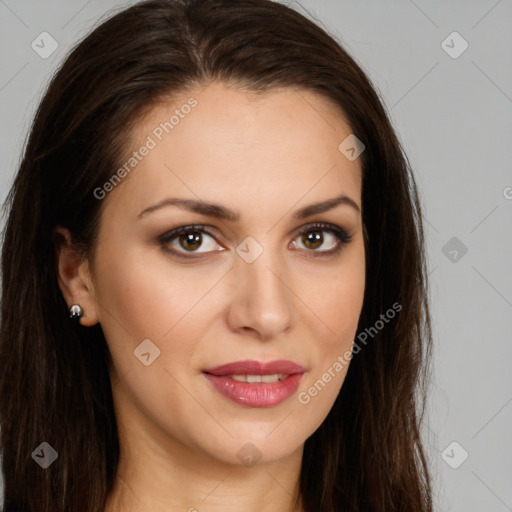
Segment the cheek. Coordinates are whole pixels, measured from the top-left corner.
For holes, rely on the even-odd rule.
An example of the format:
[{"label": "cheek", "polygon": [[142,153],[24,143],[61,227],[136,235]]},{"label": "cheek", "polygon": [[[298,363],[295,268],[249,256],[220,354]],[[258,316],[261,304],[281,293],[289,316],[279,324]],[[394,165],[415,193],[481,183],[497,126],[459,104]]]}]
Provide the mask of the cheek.
[{"label": "cheek", "polygon": [[[341,297],[339,293],[335,296],[340,299],[330,315],[326,313],[325,322],[335,332],[335,336],[329,331],[323,336],[316,336],[316,349],[312,355],[312,366],[311,371],[307,373],[298,391],[297,397],[298,407],[305,415],[305,423],[311,434],[318,428],[328,415],[342,387],[352,359],[352,345],[356,333],[362,302],[361,292],[354,289],[352,293],[347,293]],[[332,305],[331,300],[327,303]]]},{"label": "cheek", "polygon": [[216,313],[211,292],[225,273],[224,269],[197,265],[187,267],[169,263],[157,250],[150,252],[143,253],[136,250],[119,251],[124,257],[118,260],[105,258],[97,266],[97,300],[100,306],[100,322],[109,346],[117,373],[123,375],[130,370],[141,371],[140,363],[133,355],[143,341],[149,339],[161,351],[150,368],[161,366],[167,368],[176,376],[182,375],[188,366],[182,363],[190,361],[200,340],[212,322],[212,316]]},{"label": "cheek", "polygon": [[156,256],[156,252],[148,257],[143,257],[135,251],[132,255],[125,253],[122,260],[114,265],[106,265],[98,271],[99,292],[98,299],[107,311],[107,315],[102,315],[101,323],[124,328],[133,338],[146,337],[162,338],[178,325],[189,314],[205,295],[206,291],[216,282],[216,272],[181,267],[175,264],[171,265],[160,255]]},{"label": "cheek", "polygon": [[331,280],[324,290],[320,298],[318,310],[324,312],[325,322],[334,332],[334,337],[338,338],[343,336],[343,332],[355,330],[361,310],[364,293],[364,274],[352,273],[347,272],[340,277],[342,278],[337,277]]},{"label": "cheek", "polygon": [[323,352],[331,355],[335,351],[350,345],[356,331],[363,303],[365,288],[365,261],[364,248],[362,244],[356,243],[342,258],[342,262],[330,269],[324,269],[323,273],[307,280],[303,289],[303,297],[308,297],[306,304],[316,315],[319,329],[315,337],[323,346]]},{"label": "cheek", "polygon": [[[312,369],[303,383],[298,397],[301,404],[309,409],[320,422],[329,411],[337,396],[345,378],[352,356],[352,346],[356,333],[364,297],[365,285],[365,269],[364,246],[358,246],[351,252],[340,266],[325,277],[309,282],[318,284],[309,298],[309,307],[319,317],[311,322],[312,337],[315,341]],[[318,329],[312,330],[313,322]]]}]

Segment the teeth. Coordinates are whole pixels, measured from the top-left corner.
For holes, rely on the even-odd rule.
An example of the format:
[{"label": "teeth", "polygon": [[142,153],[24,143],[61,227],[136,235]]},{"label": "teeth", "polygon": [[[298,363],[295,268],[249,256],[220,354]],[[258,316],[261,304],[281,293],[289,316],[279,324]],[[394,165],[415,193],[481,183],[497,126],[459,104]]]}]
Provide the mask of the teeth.
[{"label": "teeth", "polygon": [[279,374],[265,375],[230,375],[229,377],[234,380],[239,382],[256,383],[261,383],[259,382],[268,383],[273,383],[279,381],[277,380],[282,380],[288,376],[288,374],[280,373]]}]

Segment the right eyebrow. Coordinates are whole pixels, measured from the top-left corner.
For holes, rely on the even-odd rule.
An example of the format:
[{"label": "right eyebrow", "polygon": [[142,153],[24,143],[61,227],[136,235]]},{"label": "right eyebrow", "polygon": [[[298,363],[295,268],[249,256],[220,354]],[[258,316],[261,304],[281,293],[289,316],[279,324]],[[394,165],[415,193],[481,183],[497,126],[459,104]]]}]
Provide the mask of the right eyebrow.
[{"label": "right eyebrow", "polygon": [[204,215],[235,222],[240,219],[240,214],[220,205],[192,199],[174,198],[167,198],[145,209],[138,214],[138,218],[141,218],[147,214],[168,206],[176,206]]}]

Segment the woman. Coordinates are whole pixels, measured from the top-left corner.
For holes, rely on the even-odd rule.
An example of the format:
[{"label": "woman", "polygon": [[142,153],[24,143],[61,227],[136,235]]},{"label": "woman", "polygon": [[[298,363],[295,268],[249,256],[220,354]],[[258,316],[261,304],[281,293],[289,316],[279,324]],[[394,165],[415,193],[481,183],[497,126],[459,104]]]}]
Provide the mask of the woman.
[{"label": "woman", "polygon": [[156,0],[138,3],[102,23],[74,49],[54,77],[38,109],[22,162],[6,204],[8,210],[2,257],[2,297],[0,409],[5,495],[3,511],[138,511],[147,510],[342,511],[432,511],[429,473],[420,435],[431,340],[420,206],[413,177],[381,103],[365,74],[329,34],[290,8],[267,0]]}]

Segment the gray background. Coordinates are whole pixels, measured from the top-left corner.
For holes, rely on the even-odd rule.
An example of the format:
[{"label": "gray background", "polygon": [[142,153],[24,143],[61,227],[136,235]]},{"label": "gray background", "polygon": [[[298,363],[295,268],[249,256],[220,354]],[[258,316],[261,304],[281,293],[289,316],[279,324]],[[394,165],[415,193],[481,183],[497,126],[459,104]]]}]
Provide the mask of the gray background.
[{"label": "gray background", "polygon": [[[512,218],[512,0],[451,1],[395,0],[358,2],[346,0],[303,0],[286,2],[315,19],[340,41],[370,75],[381,95],[412,164],[421,193],[425,212],[435,345],[432,384],[424,436],[434,476],[436,511],[512,511],[512,381],[510,363],[512,356],[512,279],[509,267],[512,260],[511,222]],[[135,3],[93,0],[0,0],[0,104],[2,112],[0,130],[0,201],[4,200],[15,172],[30,122],[47,80],[71,46],[111,10]],[[44,60],[30,46],[45,30],[58,42],[58,48]],[[470,45],[461,55],[464,40]]]}]

